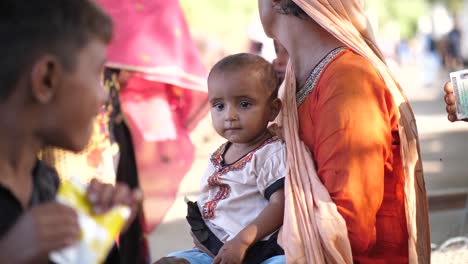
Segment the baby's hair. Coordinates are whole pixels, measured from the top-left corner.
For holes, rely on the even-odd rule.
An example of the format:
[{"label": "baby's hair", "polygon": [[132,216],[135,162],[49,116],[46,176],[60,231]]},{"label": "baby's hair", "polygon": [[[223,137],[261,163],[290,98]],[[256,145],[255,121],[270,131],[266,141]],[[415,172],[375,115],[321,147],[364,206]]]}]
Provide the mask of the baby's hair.
[{"label": "baby's hair", "polygon": [[279,85],[279,81],[272,65],[272,64],[260,56],[248,53],[241,53],[237,54],[231,55],[222,59],[214,65],[209,74],[209,79],[212,75],[224,72],[244,70],[249,70],[249,76],[245,77],[248,78],[252,75],[261,78],[260,82],[266,85],[266,86],[271,88],[272,94],[271,93],[272,98],[276,98],[278,95]]}]

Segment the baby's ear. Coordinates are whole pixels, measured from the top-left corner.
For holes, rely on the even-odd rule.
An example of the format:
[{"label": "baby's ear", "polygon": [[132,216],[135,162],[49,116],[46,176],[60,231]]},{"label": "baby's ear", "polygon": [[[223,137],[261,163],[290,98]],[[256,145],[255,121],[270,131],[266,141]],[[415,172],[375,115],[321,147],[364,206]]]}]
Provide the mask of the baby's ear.
[{"label": "baby's ear", "polygon": [[279,98],[275,98],[271,103],[270,106],[271,108],[269,121],[274,121],[278,115],[281,110],[282,106],[282,102]]},{"label": "baby's ear", "polygon": [[33,65],[30,77],[31,89],[31,94],[34,99],[38,102],[43,104],[50,102],[56,92],[59,85],[60,79],[63,72],[63,66],[59,61],[57,57],[50,55],[45,55],[36,60],[36,61]]}]

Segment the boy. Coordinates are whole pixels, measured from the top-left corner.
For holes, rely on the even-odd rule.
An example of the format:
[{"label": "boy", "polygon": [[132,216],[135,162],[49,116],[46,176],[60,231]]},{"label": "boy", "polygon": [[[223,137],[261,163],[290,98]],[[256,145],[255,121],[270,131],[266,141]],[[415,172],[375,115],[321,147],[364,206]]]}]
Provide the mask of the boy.
[{"label": "boy", "polygon": [[[107,96],[100,84],[100,76],[105,59],[105,51],[112,34],[112,21],[91,0],[47,0],[39,1],[17,0],[1,0],[0,5],[0,35],[5,37],[0,42],[0,50],[4,51],[0,64],[0,120],[2,129],[0,133],[0,224],[0,259],[13,263],[50,263],[48,258],[51,251],[59,250],[76,242],[80,232],[76,213],[73,209],[54,202],[59,182],[56,172],[37,159],[37,154],[44,146],[54,146],[73,151],[81,151],[87,143],[93,128],[93,120]],[[116,204],[126,204],[132,208],[132,215],[127,224],[131,222],[142,198],[141,192],[137,190],[132,193],[126,185],[105,185],[93,180],[88,187],[88,198],[92,204],[95,213],[103,213]],[[118,261],[118,256],[113,258],[112,262]]]},{"label": "boy", "polygon": [[187,217],[198,244],[198,249],[174,253],[170,256],[184,259],[192,263],[285,263],[284,252],[276,242],[277,230],[282,226],[284,206],[284,178],[287,172],[286,167],[285,144],[277,137],[272,135],[267,128],[269,122],[275,119],[281,108],[281,101],[277,98],[278,90],[278,79],[272,65],[262,58],[251,54],[237,54],[225,58],[216,64],[211,71],[208,78],[208,89],[212,120],[216,132],[228,141],[211,155],[211,159],[201,182],[201,193],[197,203],[189,203],[189,213]]}]

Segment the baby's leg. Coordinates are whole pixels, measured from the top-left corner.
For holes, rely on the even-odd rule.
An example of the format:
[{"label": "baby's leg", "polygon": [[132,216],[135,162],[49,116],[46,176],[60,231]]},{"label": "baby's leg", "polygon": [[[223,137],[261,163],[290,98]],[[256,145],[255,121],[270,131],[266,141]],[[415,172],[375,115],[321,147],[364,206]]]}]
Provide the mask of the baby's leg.
[{"label": "baby's leg", "polygon": [[286,263],[286,259],[285,255],[279,255],[272,257],[260,263],[263,264],[284,264]]},{"label": "baby's leg", "polygon": [[181,258],[175,257],[163,257],[152,264],[191,264],[186,260]]},{"label": "baby's leg", "polygon": [[191,249],[193,250],[180,251],[172,253],[171,253],[167,256],[172,257],[181,258],[186,260],[190,263],[197,264],[212,264],[214,259],[212,257],[201,251],[196,249]]}]

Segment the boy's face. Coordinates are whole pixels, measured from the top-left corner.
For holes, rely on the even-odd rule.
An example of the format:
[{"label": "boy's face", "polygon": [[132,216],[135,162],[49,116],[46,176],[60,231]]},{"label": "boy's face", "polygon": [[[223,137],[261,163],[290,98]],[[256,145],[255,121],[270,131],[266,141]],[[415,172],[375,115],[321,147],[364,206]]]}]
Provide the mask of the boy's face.
[{"label": "boy's face", "polygon": [[91,39],[89,43],[79,51],[76,57],[74,69],[70,70],[57,71],[57,86],[48,110],[49,119],[43,136],[46,144],[59,147],[73,151],[80,151],[86,146],[92,134],[94,126],[94,120],[100,108],[104,103],[107,97],[107,93],[101,83],[101,74],[106,58],[106,44],[96,39]]},{"label": "boy's face", "polygon": [[208,90],[211,109],[210,107],[213,125],[218,134],[233,143],[245,144],[255,140],[264,133],[269,121],[273,121],[278,113],[279,109],[277,101],[271,99],[271,95],[274,88],[266,87],[266,84],[260,82],[255,74],[249,73],[247,69],[228,72],[222,72],[214,73],[208,80]]}]

